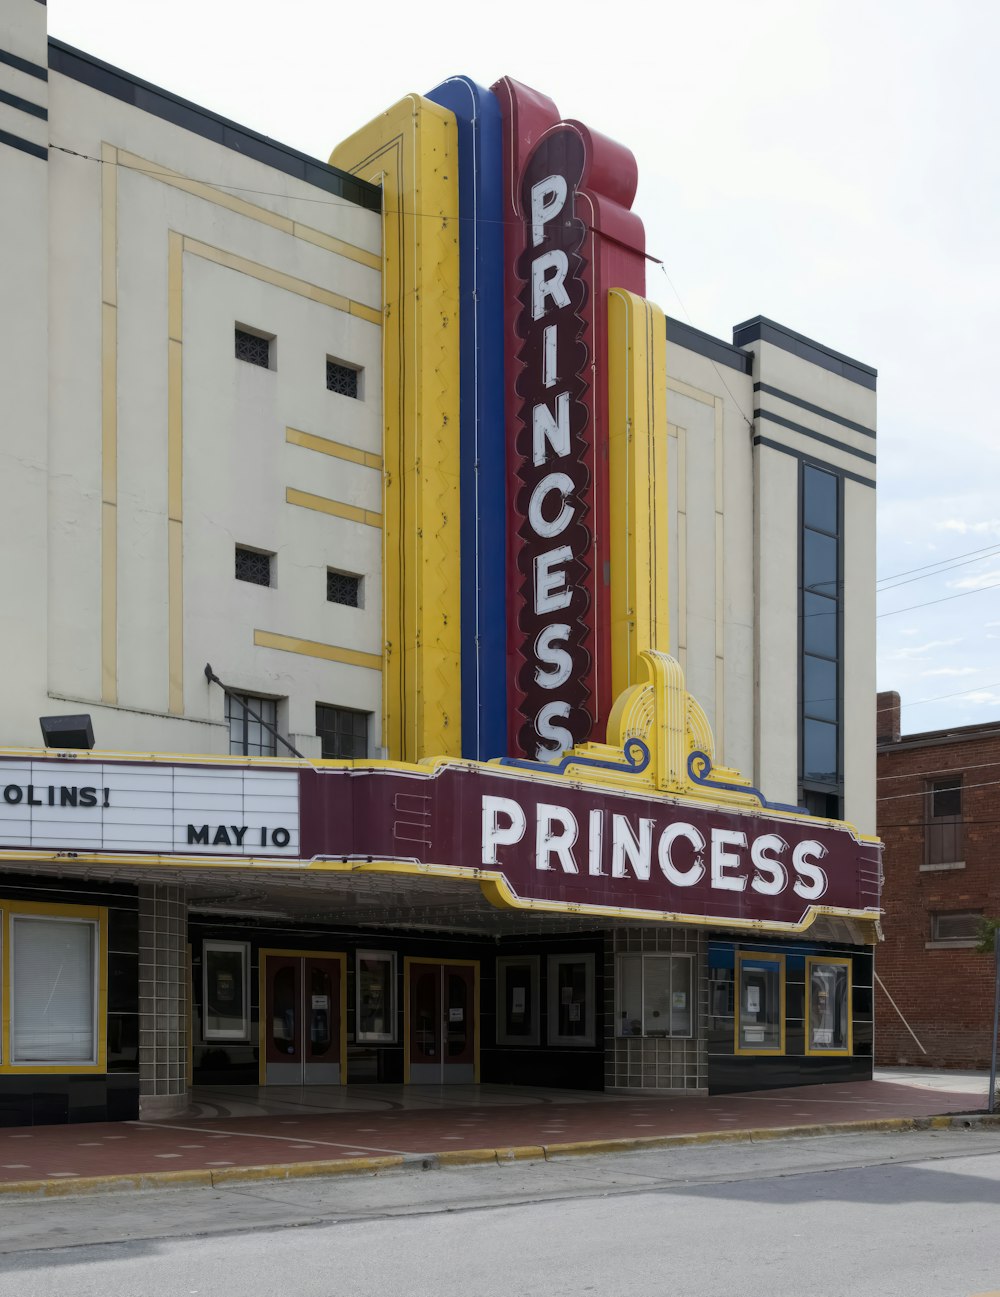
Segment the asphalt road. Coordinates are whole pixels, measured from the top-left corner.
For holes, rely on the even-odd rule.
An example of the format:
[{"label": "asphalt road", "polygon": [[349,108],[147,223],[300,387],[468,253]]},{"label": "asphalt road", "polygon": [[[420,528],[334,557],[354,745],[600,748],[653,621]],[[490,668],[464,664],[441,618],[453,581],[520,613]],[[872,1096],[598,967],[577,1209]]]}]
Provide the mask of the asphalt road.
[{"label": "asphalt road", "polygon": [[1000,1132],[948,1131],[875,1135],[839,1135],[748,1145],[725,1145],[426,1172],[410,1170],[377,1176],[36,1200],[0,1199],[0,1297],[417,1297],[795,1297],[959,1297],[1000,1292]]}]

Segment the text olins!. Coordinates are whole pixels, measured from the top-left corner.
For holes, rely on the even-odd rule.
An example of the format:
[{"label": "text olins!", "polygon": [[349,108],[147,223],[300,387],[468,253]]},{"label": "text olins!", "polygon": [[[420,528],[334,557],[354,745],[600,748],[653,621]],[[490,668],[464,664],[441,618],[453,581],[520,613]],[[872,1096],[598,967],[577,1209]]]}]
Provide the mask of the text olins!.
[{"label": "text olins!", "polygon": [[[743,831],[712,827],[706,836],[696,825],[676,819],[661,825],[653,818],[639,818],[592,808],[583,826],[567,807],[538,803],[534,808],[534,866],[537,871],[561,870],[566,875],[584,874],[649,882],[654,865],[672,887],[691,888],[703,883],[717,891],[741,892],[746,890],[777,897],[789,887],[803,900],[818,901],[827,890],[828,878],[819,863],[828,853],[821,842],[809,838],[792,846],[776,831],[751,837]],[[503,867],[502,848],[518,845],[528,833],[528,816],[520,803],[506,797],[482,796],[482,865]]]},{"label": "text olins!", "polygon": [[3,788],[3,801],[9,805],[23,805],[33,807],[60,807],[99,808],[106,809],[110,807],[110,788],[104,787],[65,785],[38,785],[30,783],[25,785],[9,784]]}]

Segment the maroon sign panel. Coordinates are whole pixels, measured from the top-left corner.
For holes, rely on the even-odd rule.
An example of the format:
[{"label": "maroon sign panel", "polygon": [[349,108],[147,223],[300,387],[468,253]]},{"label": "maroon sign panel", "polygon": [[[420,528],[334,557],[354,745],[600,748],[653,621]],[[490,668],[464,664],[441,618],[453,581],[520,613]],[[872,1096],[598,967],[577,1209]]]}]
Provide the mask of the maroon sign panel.
[{"label": "maroon sign panel", "polygon": [[445,767],[432,775],[412,776],[389,770],[307,771],[301,773],[301,832],[303,857],[409,860],[425,864],[469,867],[502,874],[515,897],[525,900],[675,914],[712,919],[800,924],[814,905],[846,910],[878,909],[880,889],[880,856],[877,844],[859,842],[847,829],[804,818],[791,819],[590,788],[491,770]]},{"label": "maroon sign panel", "polygon": [[508,433],[508,554],[507,558],[509,751],[536,760],[552,759],[571,746],[603,735],[611,704],[607,372],[607,294],[612,286],[645,293],[644,233],[640,219],[630,211],[637,184],[636,162],[628,150],[573,121],[563,122],[553,101],[506,77],[493,87],[502,110],[505,160],[505,356],[507,389],[511,394]]}]

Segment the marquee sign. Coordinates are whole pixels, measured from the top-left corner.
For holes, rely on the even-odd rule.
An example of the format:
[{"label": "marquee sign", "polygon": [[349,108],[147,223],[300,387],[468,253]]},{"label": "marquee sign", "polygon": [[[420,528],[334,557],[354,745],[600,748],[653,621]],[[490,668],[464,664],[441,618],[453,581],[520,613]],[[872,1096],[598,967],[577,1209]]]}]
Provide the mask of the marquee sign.
[{"label": "marquee sign", "polygon": [[607,293],[611,285],[641,293],[644,288],[644,237],[640,220],[629,210],[638,178],[632,153],[575,122],[562,122],[553,101],[506,77],[494,86],[503,118],[505,171],[505,344],[508,403],[508,479],[507,562],[509,753],[545,761],[603,731],[611,703],[607,454]]},{"label": "marquee sign", "polygon": [[400,868],[479,881],[498,904],[600,914],[611,913],[781,927],[803,926],[815,906],[836,912],[878,911],[879,844],[857,838],[848,825],[661,796],[638,784],[635,791],[507,767],[442,761],[432,766],[337,764],[291,768],[217,764],[0,758],[0,850],[64,857],[137,858],[243,858],[250,868],[278,858],[286,865],[323,863],[355,868]]},{"label": "marquee sign", "polygon": [[296,770],[164,764],[151,762],[103,762],[38,759],[24,762],[0,760],[0,848],[53,849],[69,853],[103,852],[182,853],[244,856],[299,856],[299,776]]},{"label": "marquee sign", "polygon": [[392,770],[303,772],[303,854],[322,856],[480,869],[483,879],[497,883],[506,902],[598,913],[617,912],[775,926],[802,926],[814,907],[853,912],[878,909],[880,869],[878,843],[860,841],[847,826],[800,817],[770,815],[584,786],[556,777],[546,780],[496,768],[443,765],[432,772],[408,774]]}]

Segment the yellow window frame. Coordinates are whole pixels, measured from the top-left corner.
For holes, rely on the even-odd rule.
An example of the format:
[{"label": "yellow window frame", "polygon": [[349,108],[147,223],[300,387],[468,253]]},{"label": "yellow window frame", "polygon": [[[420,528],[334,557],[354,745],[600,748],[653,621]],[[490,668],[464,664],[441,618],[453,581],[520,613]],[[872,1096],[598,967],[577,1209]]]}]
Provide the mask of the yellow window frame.
[{"label": "yellow window frame", "polygon": [[[853,1055],[853,964],[851,958],[816,955],[807,957],[805,963],[805,985],[804,989],[805,1007],[805,1032],[804,1047],[806,1055],[821,1057],[847,1057]],[[828,1048],[811,1046],[811,971],[815,965],[842,966],[847,969],[847,1048]]]},{"label": "yellow window frame", "polygon": [[[760,953],[748,951],[737,951],[735,965],[734,1012],[734,1054],[742,1056],[783,1056],[786,1051],[786,956],[778,953]],[[780,1041],[778,1047],[751,1048],[741,1045],[741,1036],[740,1027],[742,1012],[742,968],[744,964],[758,964],[762,962],[778,965],[779,976]]]},{"label": "yellow window frame", "polygon": [[[0,1075],[28,1076],[35,1075],[105,1074],[107,1070],[108,917],[108,910],[104,907],[10,901],[0,898],[0,937],[2,941],[2,962],[0,966],[0,1051]],[[96,1015],[96,1061],[89,1063],[16,1063],[12,1061],[12,1017],[11,990],[12,920],[20,916],[91,921],[96,924],[98,940]]]}]

